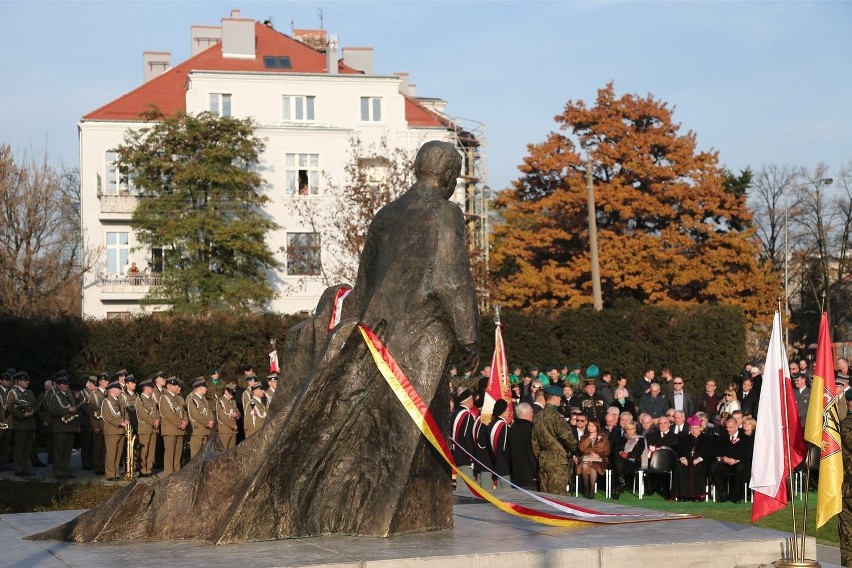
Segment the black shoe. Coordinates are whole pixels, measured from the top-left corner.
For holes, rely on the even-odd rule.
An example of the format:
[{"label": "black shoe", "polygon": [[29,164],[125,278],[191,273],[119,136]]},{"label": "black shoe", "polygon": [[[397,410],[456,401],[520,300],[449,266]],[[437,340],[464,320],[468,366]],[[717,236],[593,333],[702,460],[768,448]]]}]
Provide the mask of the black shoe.
[{"label": "black shoe", "polygon": [[716,501],[716,502],[721,503],[727,502],[730,500],[728,495],[727,494],[723,494],[717,498]]}]

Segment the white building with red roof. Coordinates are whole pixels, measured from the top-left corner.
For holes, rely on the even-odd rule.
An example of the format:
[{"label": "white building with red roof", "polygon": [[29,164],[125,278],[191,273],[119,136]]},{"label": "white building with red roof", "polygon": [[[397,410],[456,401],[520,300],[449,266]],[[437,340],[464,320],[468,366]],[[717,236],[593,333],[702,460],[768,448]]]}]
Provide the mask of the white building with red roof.
[{"label": "white building with red roof", "polygon": [[[218,26],[192,26],[192,57],[172,67],[169,52],[146,52],[143,56],[145,82],[138,88],[85,115],[79,124],[82,228],[89,249],[102,251],[99,268],[86,275],[83,287],[83,315],[96,318],[119,317],[141,310],[140,302],[162,269],[162,251],[139,246],[129,222],[139,196],[115,168],[113,149],[122,142],[127,130],[149,127],[139,116],[154,105],[167,116],[182,110],[190,114],[206,111],[252,118],[259,125],[256,134],[267,141],[259,166],[265,182],[261,189],[269,199],[266,211],[281,227],[269,236],[269,246],[283,266],[271,279],[277,295],[270,309],[287,314],[313,309],[324,287],[311,260],[313,255],[330,253],[316,245],[324,240],[292,212],[291,199],[323,199],[321,177],[342,181],[346,164],[351,158],[351,139],[357,137],[368,147],[383,139],[413,155],[426,140],[442,140],[457,143],[468,161],[479,145],[443,114],[443,100],[417,98],[406,74],[381,75],[373,73],[372,48],[337,48],[337,39],[320,30],[293,30],[293,38],[274,29],[270,25],[241,17],[236,10]],[[478,180],[470,163],[459,183],[456,202],[466,209]],[[127,273],[135,263],[141,275]],[[310,46],[326,45],[325,51]]]}]

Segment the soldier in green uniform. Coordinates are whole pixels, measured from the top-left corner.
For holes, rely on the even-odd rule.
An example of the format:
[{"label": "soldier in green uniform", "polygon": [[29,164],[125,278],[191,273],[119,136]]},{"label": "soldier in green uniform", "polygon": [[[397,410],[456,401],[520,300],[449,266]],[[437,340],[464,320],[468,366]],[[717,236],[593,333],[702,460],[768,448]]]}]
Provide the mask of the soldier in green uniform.
[{"label": "soldier in green uniform", "polygon": [[555,385],[550,385],[544,388],[547,403],[544,409],[534,416],[532,432],[532,448],[539,465],[539,479],[542,492],[561,495],[566,495],[569,476],[570,454],[577,448],[578,442],[574,437],[570,427],[558,410],[562,399],[562,389]]},{"label": "soldier in green uniform", "polygon": [[208,389],[205,377],[201,376],[194,380],[192,384],[193,392],[189,394],[186,400],[186,404],[187,414],[192,427],[190,441],[190,458],[193,458],[202,447],[208,440],[214,424],[215,419],[211,407],[208,403],[206,396]]},{"label": "soldier in green uniform", "polygon": [[841,565],[845,567],[852,567],[852,390],[846,390],[844,398],[847,413],[840,425],[840,433],[844,474],[842,489],[842,509],[839,516],[839,529],[841,560]]},{"label": "soldier in green uniform", "polygon": [[106,481],[118,481],[125,436],[129,422],[126,409],[120,401],[120,395],[122,391],[121,383],[114,381],[107,386],[107,395],[101,404],[101,413],[104,423],[104,432],[105,454],[104,462]]},{"label": "soldier in green uniform", "polygon": [[16,373],[13,377],[15,386],[10,389],[6,399],[7,412],[12,415],[12,423],[11,427],[14,445],[13,456],[15,475],[19,477],[25,477],[34,475],[30,469],[30,456],[34,450],[37,425],[37,420],[35,416],[37,402],[33,393],[28,388],[31,379],[26,372],[22,371]]},{"label": "soldier in green uniform", "polygon": [[159,410],[153,397],[154,385],[153,380],[149,378],[139,383],[141,393],[136,405],[138,422],[139,426],[137,432],[140,445],[140,477],[151,477],[154,464],[156,440],[160,422]]},{"label": "soldier in green uniform", "polygon": [[164,442],[164,470],[163,475],[167,476],[181,469],[181,458],[184,436],[188,423],[185,413],[185,402],[181,394],[181,381],[173,375],[166,380],[166,391],[161,397],[159,407],[161,418],[160,427]]},{"label": "soldier in green uniform", "polygon": [[236,389],[228,385],[224,390],[222,396],[216,401],[216,413],[217,429],[218,435],[224,449],[229,449],[235,445],[238,427],[237,420],[240,416],[236,403]]},{"label": "soldier in green uniform", "polygon": [[106,389],[109,383],[109,376],[105,373],[101,373],[97,375],[97,388],[88,392],[88,405],[92,412],[91,417],[92,433],[93,467],[97,475],[105,475],[105,452],[104,421],[101,413],[101,409],[103,402],[107,396]]},{"label": "soldier in green uniform", "polygon": [[55,381],[55,387],[47,396],[47,410],[50,417],[52,434],[54,466],[53,468],[56,479],[70,479],[76,476],[71,474],[70,467],[71,454],[75,435],[79,430],[79,415],[77,407],[67,376],[58,376]]},{"label": "soldier in green uniform", "polygon": [[12,387],[12,375],[15,373],[11,369],[0,374],[0,424],[0,457],[0,471],[8,471],[6,466],[9,461],[9,454],[11,446],[12,432],[10,427],[12,418],[6,407],[6,399]]}]

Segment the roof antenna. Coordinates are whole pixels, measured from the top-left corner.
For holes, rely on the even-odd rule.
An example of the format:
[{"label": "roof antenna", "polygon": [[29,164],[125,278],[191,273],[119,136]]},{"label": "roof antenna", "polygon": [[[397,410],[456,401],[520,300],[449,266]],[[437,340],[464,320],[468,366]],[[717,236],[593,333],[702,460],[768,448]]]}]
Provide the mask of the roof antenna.
[{"label": "roof antenna", "polygon": [[318,16],[320,21],[320,30],[324,30],[324,22],[323,9],[319,8],[317,11]]}]

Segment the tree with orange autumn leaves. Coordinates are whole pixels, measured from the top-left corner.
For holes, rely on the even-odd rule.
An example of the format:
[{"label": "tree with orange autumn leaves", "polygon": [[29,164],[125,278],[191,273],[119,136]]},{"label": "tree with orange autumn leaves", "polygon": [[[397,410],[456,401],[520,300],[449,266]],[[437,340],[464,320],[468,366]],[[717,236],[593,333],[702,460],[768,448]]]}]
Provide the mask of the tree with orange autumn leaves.
[{"label": "tree with orange autumn leaves", "polygon": [[523,175],[494,202],[502,219],[493,229],[491,264],[494,301],[505,307],[540,310],[592,304],[585,173],[589,163],[593,171],[602,289],[605,308],[626,297],[648,304],[722,303],[741,306],[752,324],[771,317],[780,283],[761,262],[744,193],[734,190],[715,152],[697,151],[695,133],[680,134],[680,125],[672,122],[672,108],[651,96],[644,97],[628,94],[617,98],[612,83],[599,90],[594,107],[569,100],[563,113],[555,117],[560,131],[551,133],[543,143],[528,145],[529,153],[520,168]]}]

